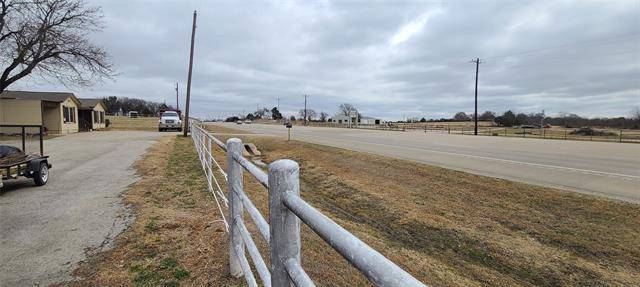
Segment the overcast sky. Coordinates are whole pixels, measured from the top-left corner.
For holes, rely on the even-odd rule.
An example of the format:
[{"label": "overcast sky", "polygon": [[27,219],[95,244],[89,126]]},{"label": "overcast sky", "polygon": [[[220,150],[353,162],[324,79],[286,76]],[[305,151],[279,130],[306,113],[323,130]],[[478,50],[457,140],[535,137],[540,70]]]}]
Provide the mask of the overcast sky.
[{"label": "overcast sky", "polygon": [[[550,115],[563,111],[588,116],[625,116],[640,105],[640,1],[272,1],[90,1],[103,9],[105,30],[91,36],[109,52],[119,74],[116,79],[87,89],[70,87],[80,97],[125,96],[175,104],[174,84],[179,80],[182,108],[186,86],[190,30],[193,10],[198,10],[194,73],[192,88],[192,114],[203,117],[218,117],[250,112],[256,109],[256,105],[274,107],[279,97],[281,110],[290,115],[303,107],[303,94],[309,94],[309,107],[333,115],[340,103],[353,103],[364,115],[392,119],[407,117],[448,118],[458,111],[473,112],[475,66],[470,60],[481,57],[479,88],[479,110],[537,112],[544,109]],[[44,90],[69,90],[63,86],[44,82],[35,77],[9,89]]]}]

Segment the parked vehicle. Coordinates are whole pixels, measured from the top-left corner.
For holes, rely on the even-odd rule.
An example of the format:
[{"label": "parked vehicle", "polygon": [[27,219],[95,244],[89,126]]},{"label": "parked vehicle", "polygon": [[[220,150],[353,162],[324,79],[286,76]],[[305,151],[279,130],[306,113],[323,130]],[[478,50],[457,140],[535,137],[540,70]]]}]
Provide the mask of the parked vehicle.
[{"label": "parked vehicle", "polygon": [[[3,181],[14,179],[21,177],[33,178],[34,182],[38,187],[44,185],[48,182],[49,176],[49,170],[52,166],[48,161],[49,156],[43,155],[43,127],[36,125],[0,125],[0,127],[7,127],[17,129],[21,131],[22,149],[13,146],[0,144],[0,193],[3,189]],[[27,154],[25,150],[26,137],[25,128],[39,128],[40,154]]]},{"label": "parked vehicle", "polygon": [[175,130],[182,131],[182,122],[180,117],[177,112],[173,111],[164,111],[166,112],[162,113],[158,124],[158,130],[161,132],[167,130]]},{"label": "parked vehicle", "polygon": [[246,120],[245,119],[244,124],[250,124],[253,122],[250,120]]},{"label": "parked vehicle", "polygon": [[243,121],[241,120],[237,120],[236,123],[237,124],[241,125],[242,123],[243,125]]}]

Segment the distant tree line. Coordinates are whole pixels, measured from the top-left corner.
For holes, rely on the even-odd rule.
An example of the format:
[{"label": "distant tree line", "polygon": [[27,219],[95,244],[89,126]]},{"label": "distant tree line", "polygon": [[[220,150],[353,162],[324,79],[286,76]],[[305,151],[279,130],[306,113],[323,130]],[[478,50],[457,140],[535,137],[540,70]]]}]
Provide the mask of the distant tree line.
[{"label": "distant tree line", "polygon": [[[587,127],[603,127],[629,129],[640,129],[640,109],[635,109],[630,117],[616,117],[612,118],[602,117],[590,118],[582,117],[576,114],[564,112],[559,113],[557,116],[548,116],[543,113],[516,113],[510,110],[506,111],[502,115],[498,115],[494,112],[488,110],[478,115],[479,121],[491,121],[499,126],[509,127],[523,125],[532,125],[539,126],[549,124],[549,125],[562,126],[570,128]],[[420,119],[420,122],[443,122],[466,121],[473,121],[473,114],[469,114],[462,112],[458,112],[451,118],[432,119],[428,120],[424,118]]]},{"label": "distant tree line", "polygon": [[163,103],[159,103],[135,98],[119,97],[113,96],[102,98],[107,107],[107,114],[117,114],[119,111],[125,114],[131,111],[137,111],[141,115],[148,115],[153,116],[158,114],[162,110],[173,109],[172,105],[167,105]]},{"label": "distant tree line", "polygon": [[[234,122],[240,120],[270,119],[279,120],[285,118],[278,109],[277,107],[273,107],[272,109],[260,108],[253,112],[243,115],[226,117],[225,122]],[[326,122],[331,121],[329,114],[323,111],[318,112],[313,109],[308,108],[306,109],[300,109],[296,115],[292,115],[287,119],[292,121],[299,120],[305,120],[305,115],[308,122]],[[344,115],[346,116],[354,114],[361,116],[356,107],[351,104],[345,103],[338,106],[338,114]]]},{"label": "distant tree line", "polygon": [[277,107],[273,107],[272,109],[260,108],[253,112],[241,117],[237,116],[233,116],[225,118],[225,122],[235,122],[239,120],[243,120],[270,119],[279,120],[283,118],[283,116],[280,112]]}]

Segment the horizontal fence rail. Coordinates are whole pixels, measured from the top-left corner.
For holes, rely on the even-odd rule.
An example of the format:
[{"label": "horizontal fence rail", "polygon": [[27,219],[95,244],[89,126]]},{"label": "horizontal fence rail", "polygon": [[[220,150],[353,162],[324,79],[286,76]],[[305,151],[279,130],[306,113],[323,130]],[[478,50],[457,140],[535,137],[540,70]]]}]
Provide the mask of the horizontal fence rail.
[{"label": "horizontal fence rail", "polygon": [[[296,162],[289,160],[278,160],[268,165],[268,174],[243,156],[244,145],[240,139],[231,138],[225,144],[203,128],[199,121],[190,121],[191,136],[206,176],[209,190],[214,196],[229,235],[229,270],[232,276],[239,277],[244,276],[248,286],[259,286],[244,253],[249,253],[253,266],[257,272],[262,285],[278,287],[291,286],[316,286],[303,269],[300,258],[301,248],[300,227],[301,221],[308,226],[376,286],[426,286],[418,280],[316,209],[300,197],[299,182],[299,167]],[[269,223],[263,216],[243,190],[243,169],[268,189],[269,205]],[[268,245],[270,267],[267,266],[243,219],[245,209],[255,224],[264,242]],[[211,146],[217,146],[227,153],[227,169],[226,173],[213,157]],[[225,196],[213,173],[215,165],[227,181],[228,194]],[[226,215],[222,210],[223,205],[228,208]]]}]

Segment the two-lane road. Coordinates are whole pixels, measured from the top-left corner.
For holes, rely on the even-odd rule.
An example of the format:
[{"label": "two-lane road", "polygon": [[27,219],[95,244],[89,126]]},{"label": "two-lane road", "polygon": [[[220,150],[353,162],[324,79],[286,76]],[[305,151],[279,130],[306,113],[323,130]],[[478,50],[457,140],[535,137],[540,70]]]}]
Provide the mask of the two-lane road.
[{"label": "two-lane road", "polygon": [[[449,135],[438,133],[402,132],[293,126],[292,139],[298,140],[410,160],[483,175],[507,179],[539,185],[556,187],[585,193],[589,193],[634,202],[640,202],[640,144],[623,144],[619,143],[548,140],[498,137]],[[242,125],[215,123],[220,125],[252,132],[282,137],[288,136],[285,126],[258,124]]]}]

